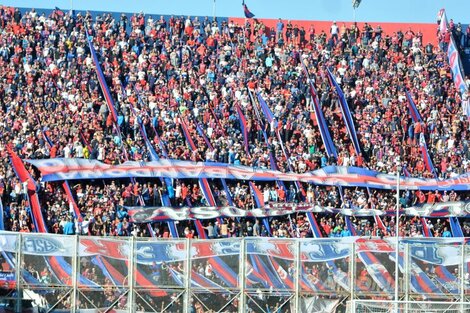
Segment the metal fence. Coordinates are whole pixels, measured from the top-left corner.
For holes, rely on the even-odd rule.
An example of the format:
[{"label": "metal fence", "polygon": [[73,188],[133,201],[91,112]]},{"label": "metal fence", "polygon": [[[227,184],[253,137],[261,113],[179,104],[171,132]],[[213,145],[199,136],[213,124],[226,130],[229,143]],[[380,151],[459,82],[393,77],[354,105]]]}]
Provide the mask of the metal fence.
[{"label": "metal fence", "polygon": [[[365,238],[354,237],[315,239],[293,239],[250,237],[212,240],[160,239],[125,237],[121,238],[80,237],[48,234],[29,234],[0,232],[1,286],[4,306],[9,306],[18,312],[25,311],[25,307],[35,306],[46,312],[319,312],[346,312],[346,303],[353,299],[393,299],[395,286],[395,239]],[[419,240],[405,239],[400,242],[398,286],[400,298],[407,301],[468,301],[470,296],[469,276],[470,248],[463,239],[440,240],[420,238]]]}]

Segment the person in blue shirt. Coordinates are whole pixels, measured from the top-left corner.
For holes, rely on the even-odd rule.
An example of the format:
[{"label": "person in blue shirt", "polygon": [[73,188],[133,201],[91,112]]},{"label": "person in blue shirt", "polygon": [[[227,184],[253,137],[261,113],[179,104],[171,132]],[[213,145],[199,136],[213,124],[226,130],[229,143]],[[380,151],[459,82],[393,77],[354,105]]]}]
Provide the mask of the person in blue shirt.
[{"label": "person in blue shirt", "polygon": [[274,59],[270,56],[268,56],[265,61],[265,63],[266,67],[271,68],[273,64]]},{"label": "person in blue shirt", "polygon": [[75,233],[74,224],[70,216],[66,218],[68,219],[67,220],[63,227],[63,233],[66,235],[74,235]]},{"label": "person in blue shirt", "polygon": [[325,154],[323,154],[321,158],[321,167],[323,167],[327,166],[328,159],[327,158]]},{"label": "person in blue shirt", "polygon": [[449,231],[447,227],[445,227],[443,233],[442,232],[442,237],[448,238],[452,237],[452,235],[450,231]]},{"label": "person in blue shirt", "polygon": [[282,38],[283,36],[283,34],[284,24],[280,18],[279,18],[278,22],[276,26],[276,35],[278,36],[276,36],[278,40]]},{"label": "person in blue shirt", "polygon": [[330,233],[329,237],[335,238],[340,237],[342,237],[341,231],[338,229],[339,230],[334,231],[336,230],[332,230]]},{"label": "person in blue shirt", "polygon": [[344,228],[341,232],[341,237],[347,237],[351,236],[351,232],[348,230],[347,226],[344,226]]}]

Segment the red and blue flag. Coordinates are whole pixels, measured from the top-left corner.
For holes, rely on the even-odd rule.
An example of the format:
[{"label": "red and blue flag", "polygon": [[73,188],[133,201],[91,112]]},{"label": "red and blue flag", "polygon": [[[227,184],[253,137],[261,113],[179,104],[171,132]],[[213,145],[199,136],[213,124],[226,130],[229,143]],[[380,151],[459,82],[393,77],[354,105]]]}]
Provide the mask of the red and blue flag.
[{"label": "red and blue flag", "polygon": [[245,17],[248,18],[253,18],[255,15],[250,11],[245,3],[245,1],[243,0],[242,4]]}]

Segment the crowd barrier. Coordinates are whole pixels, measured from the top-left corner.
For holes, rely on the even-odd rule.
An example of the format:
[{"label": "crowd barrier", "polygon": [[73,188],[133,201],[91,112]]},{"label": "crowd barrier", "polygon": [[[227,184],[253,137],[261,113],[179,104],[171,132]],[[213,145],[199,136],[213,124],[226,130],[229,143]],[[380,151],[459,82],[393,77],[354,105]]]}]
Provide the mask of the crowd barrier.
[{"label": "crowd barrier", "polygon": [[[2,232],[0,238],[2,271],[0,277],[4,297],[18,309],[26,300],[48,312],[190,312],[192,308],[206,311],[245,312],[249,309],[255,312],[272,312],[278,309],[283,312],[300,312],[315,306],[337,310],[348,301],[354,299],[393,299],[395,287],[396,238],[349,237],[315,239],[311,238],[299,239],[253,237],[206,240],[137,238],[131,237],[90,237]],[[405,300],[468,301],[470,294],[469,276],[470,248],[465,239],[421,238],[402,238],[399,247],[399,296]]]}]

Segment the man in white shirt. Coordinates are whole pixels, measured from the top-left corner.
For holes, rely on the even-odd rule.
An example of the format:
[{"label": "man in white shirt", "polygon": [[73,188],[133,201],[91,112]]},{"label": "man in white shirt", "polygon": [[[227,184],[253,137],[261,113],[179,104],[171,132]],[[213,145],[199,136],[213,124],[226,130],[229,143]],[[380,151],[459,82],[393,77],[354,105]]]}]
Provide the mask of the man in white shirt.
[{"label": "man in white shirt", "polygon": [[333,39],[335,44],[337,43],[338,39],[338,34],[339,30],[338,26],[337,26],[335,21],[334,21],[330,29],[330,31],[332,38]]}]

